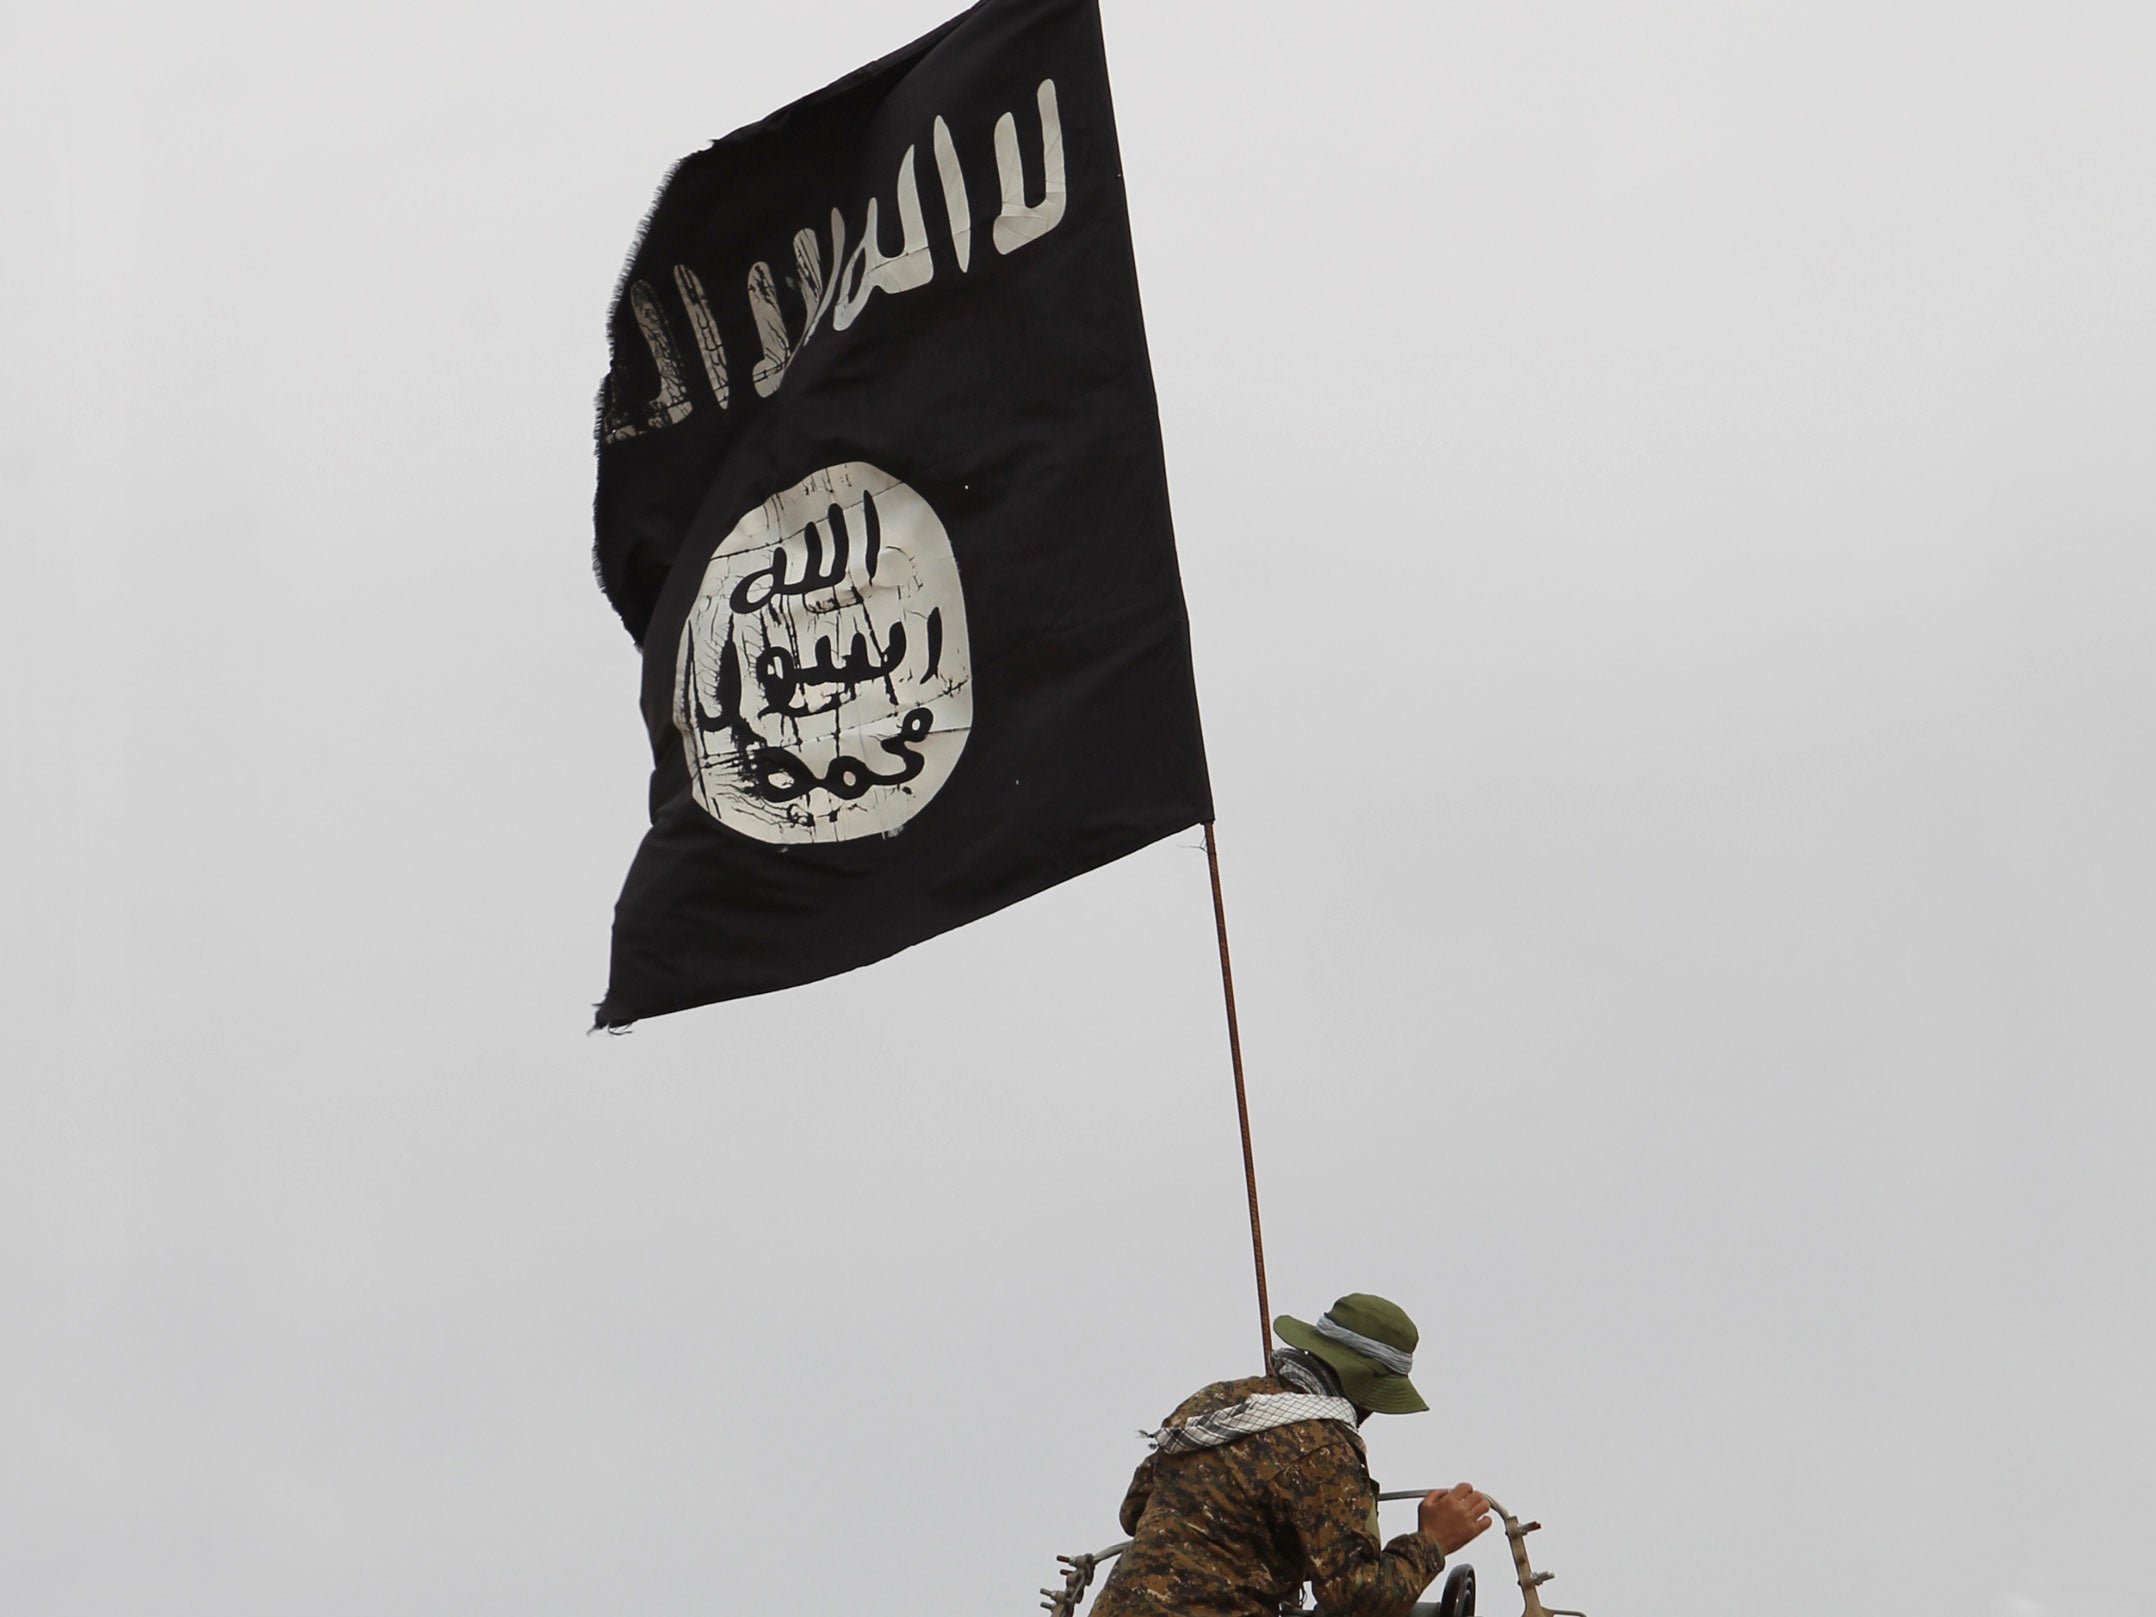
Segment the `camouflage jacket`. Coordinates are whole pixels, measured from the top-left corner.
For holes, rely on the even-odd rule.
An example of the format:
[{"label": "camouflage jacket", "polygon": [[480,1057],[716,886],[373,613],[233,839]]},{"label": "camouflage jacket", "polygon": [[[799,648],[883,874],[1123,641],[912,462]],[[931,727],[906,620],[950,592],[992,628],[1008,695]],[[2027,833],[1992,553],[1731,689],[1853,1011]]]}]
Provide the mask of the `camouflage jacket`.
[{"label": "camouflage jacket", "polygon": [[[1405,1534],[1380,1547],[1375,1486],[1368,1474],[1359,1440],[1340,1422],[1316,1420],[1280,1426],[1197,1452],[1151,1455],[1139,1466],[1121,1508],[1121,1524],[1135,1541],[1120,1557],[1092,1609],[1093,1617],[1271,1617],[1309,1581],[1326,1617],[1402,1617],[1445,1564],[1437,1543],[1418,1533]],[[1175,1423],[1252,1395],[1296,1390],[1267,1376],[1212,1384],[1185,1401],[1168,1419]]]}]

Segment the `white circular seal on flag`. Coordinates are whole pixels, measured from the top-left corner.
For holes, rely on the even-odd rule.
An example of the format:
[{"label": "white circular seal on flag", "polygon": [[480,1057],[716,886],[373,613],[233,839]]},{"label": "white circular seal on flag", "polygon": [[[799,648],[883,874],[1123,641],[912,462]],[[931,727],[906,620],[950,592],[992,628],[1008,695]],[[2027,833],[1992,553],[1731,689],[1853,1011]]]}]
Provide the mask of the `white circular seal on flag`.
[{"label": "white circular seal on flag", "polygon": [[825,468],[746,513],[716,549],[683,627],[673,706],[697,803],[728,828],[771,843],[829,842],[897,832],[944,785],[966,744],[972,719],[970,655],[962,591],[947,532],[932,507],[908,484],[863,462]]}]

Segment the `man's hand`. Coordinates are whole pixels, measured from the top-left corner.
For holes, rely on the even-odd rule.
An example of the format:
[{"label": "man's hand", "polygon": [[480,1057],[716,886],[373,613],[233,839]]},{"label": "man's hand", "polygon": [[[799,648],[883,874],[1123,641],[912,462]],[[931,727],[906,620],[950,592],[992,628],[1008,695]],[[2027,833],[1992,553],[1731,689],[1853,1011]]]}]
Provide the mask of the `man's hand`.
[{"label": "man's hand", "polygon": [[1418,1508],[1418,1529],[1422,1534],[1435,1540],[1446,1555],[1450,1556],[1484,1531],[1491,1523],[1487,1498],[1463,1481],[1448,1490],[1434,1490],[1423,1498]]}]

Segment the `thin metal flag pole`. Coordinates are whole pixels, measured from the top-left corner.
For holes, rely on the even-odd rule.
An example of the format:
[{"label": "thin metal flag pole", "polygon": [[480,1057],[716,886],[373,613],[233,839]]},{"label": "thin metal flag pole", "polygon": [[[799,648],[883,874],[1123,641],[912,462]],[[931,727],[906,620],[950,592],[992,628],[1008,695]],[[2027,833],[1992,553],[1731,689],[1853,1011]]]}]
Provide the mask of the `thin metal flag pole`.
[{"label": "thin metal flag pole", "polygon": [[1271,1333],[1255,1167],[1235,1001],[1221,876],[1214,827],[1209,820],[1203,827],[1211,880],[1227,1025],[1246,1180],[1261,1337],[1261,1374],[1269,1370]]}]

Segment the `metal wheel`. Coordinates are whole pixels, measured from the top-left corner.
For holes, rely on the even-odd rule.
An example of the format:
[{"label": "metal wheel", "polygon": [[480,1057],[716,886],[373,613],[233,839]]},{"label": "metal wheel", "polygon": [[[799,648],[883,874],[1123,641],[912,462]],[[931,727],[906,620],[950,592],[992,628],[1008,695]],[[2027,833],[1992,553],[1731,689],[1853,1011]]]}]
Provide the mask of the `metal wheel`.
[{"label": "metal wheel", "polygon": [[1446,1579],[1438,1606],[1439,1617],[1474,1617],[1476,1600],[1476,1581],[1472,1565],[1463,1564],[1453,1569]]}]

